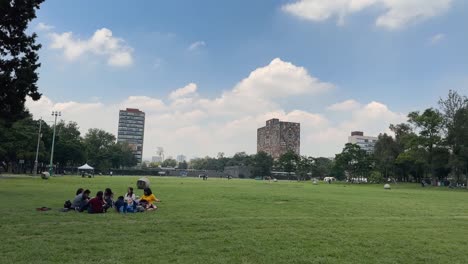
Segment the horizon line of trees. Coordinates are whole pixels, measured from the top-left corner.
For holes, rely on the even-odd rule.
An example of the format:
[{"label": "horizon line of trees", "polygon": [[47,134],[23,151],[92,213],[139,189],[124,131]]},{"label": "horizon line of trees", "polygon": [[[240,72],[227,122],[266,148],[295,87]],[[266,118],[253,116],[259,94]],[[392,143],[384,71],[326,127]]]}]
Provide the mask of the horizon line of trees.
[{"label": "horizon line of trees", "polygon": [[[56,173],[61,173],[75,168],[86,163],[94,167],[97,171],[105,172],[111,169],[118,168],[135,166],[137,161],[130,146],[128,144],[116,141],[116,137],[112,134],[100,129],[93,128],[88,130],[88,132],[82,137],[77,123],[60,121],[56,125],[56,132],[53,165]],[[44,120],[34,120],[30,114],[25,112],[25,117],[10,123],[0,118],[0,165],[3,171],[13,173],[33,173],[36,154],[36,150],[39,136],[38,166],[38,172],[47,170],[50,160],[53,132],[53,125],[49,126]],[[39,135],[39,122],[41,122],[41,134]]]},{"label": "horizon line of trees", "polygon": [[447,98],[438,100],[438,108],[431,107],[421,111],[410,112],[407,116],[407,122],[398,124],[391,124],[389,127],[394,136],[384,133],[379,135],[372,155],[360,149],[357,145],[347,144],[341,153],[336,155],[335,162],[338,171],[344,172],[344,176],[349,179],[364,177],[374,182],[382,182],[391,179],[406,182],[410,181],[419,182],[423,180],[428,180],[433,182],[449,180],[454,183],[461,184],[468,183],[468,98],[450,89]]}]

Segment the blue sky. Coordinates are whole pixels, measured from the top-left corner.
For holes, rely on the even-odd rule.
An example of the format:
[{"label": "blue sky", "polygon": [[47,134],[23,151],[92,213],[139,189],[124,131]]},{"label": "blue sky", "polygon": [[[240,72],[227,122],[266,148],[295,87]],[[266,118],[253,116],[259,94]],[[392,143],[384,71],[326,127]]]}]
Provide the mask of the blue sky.
[{"label": "blue sky", "polygon": [[[409,111],[432,106],[451,89],[468,94],[468,37],[464,25],[468,25],[468,2],[459,0],[408,0],[409,5],[397,0],[358,0],[350,1],[326,0],[184,1],[142,1],[138,4],[132,1],[69,1],[47,0],[41,7],[36,20],[31,23],[31,30],[38,32],[43,48],[40,53],[41,63],[39,87],[49,103],[31,105],[32,112],[39,115],[48,108],[59,108],[70,102],[77,106],[98,106],[104,109],[120,107],[139,96],[154,103],[169,106],[168,94],[191,83],[196,84],[196,92],[192,92],[200,102],[212,102],[233,90],[255,70],[269,65],[275,58],[307,71],[308,75],[334,87],[324,92],[308,92],[282,95],[271,99],[272,107],[237,115],[207,116],[198,122],[170,125],[174,131],[197,127],[200,134],[207,127],[221,127],[244,120],[252,129],[255,139],[255,128],[261,124],[261,117],[275,111],[283,111],[287,120],[295,110],[319,116],[326,121],[321,132],[303,126],[302,138],[315,138],[329,130],[339,131],[350,128],[358,116],[373,102],[385,106],[388,112],[396,115],[385,121],[393,122]],[[233,136],[234,145],[223,145],[222,138],[206,151],[195,147],[189,150],[183,145],[160,139],[149,141],[152,146],[146,147],[145,156],[149,158],[156,145],[163,145],[173,156],[181,153],[191,156],[212,155],[221,150],[230,154],[237,151],[255,151],[250,142]],[[324,139],[323,147],[313,139],[303,140],[302,153],[312,155],[333,155],[346,140],[347,130],[342,136],[337,132],[336,144],[329,144],[330,139]],[[77,43],[85,43],[99,30],[105,28],[111,32],[119,47],[114,49],[108,45],[80,47]],[[85,119],[86,111],[68,115],[85,129],[98,126],[115,133],[116,125],[104,124],[109,118],[95,116],[92,123]],[[190,113],[176,108],[144,109],[158,123],[158,116],[174,113]],[[330,106],[347,100],[352,100],[359,105],[344,111],[330,111]],[[356,124],[356,129],[367,130],[374,134],[387,129],[388,125]],[[125,59],[112,65],[109,61],[114,54],[125,54]],[[152,135],[165,136],[147,126],[146,139]],[[71,32],[71,37],[58,39],[64,32]],[[314,5],[324,7],[318,11],[314,9]],[[193,107],[189,111],[204,110]]]}]

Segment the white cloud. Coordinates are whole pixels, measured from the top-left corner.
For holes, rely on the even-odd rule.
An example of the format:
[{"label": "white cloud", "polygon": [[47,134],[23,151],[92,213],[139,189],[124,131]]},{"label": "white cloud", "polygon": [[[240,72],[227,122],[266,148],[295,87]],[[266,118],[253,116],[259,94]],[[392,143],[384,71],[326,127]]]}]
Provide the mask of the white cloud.
[{"label": "white cloud", "polygon": [[437,34],[433,36],[430,39],[430,44],[434,45],[438,43],[439,43],[445,39],[447,37],[443,34]]},{"label": "white cloud", "polygon": [[339,23],[342,23],[346,17],[369,8],[373,8],[379,10],[380,14],[375,21],[375,25],[388,29],[397,29],[412,23],[440,15],[447,11],[451,6],[453,0],[298,0],[281,7],[286,12],[304,19],[314,21],[323,21],[333,17],[337,17]]},{"label": "white cloud", "polygon": [[39,22],[36,27],[36,30],[41,31],[49,31],[53,29],[55,27],[50,25],[49,25],[42,22]]},{"label": "white cloud", "polygon": [[333,111],[349,111],[354,110],[360,107],[360,104],[356,101],[354,99],[350,99],[345,101],[333,104],[327,107],[328,110]]},{"label": "white cloud", "polygon": [[101,56],[108,59],[107,60],[108,65],[119,67],[129,66],[133,64],[133,57],[132,55],[133,49],[127,45],[123,39],[114,37],[112,31],[106,28],[98,29],[89,39],[82,40],[74,36],[72,32],[66,32],[61,34],[55,33],[49,33],[51,40],[50,48],[64,51],[63,54],[67,60],[72,61],[76,60],[81,57],[87,55]]},{"label": "white cloud", "polygon": [[193,43],[188,47],[189,52],[190,51],[194,51],[199,49],[207,45],[206,44],[204,41],[197,41]]},{"label": "white cloud", "polygon": [[191,83],[182,88],[180,88],[170,93],[169,98],[173,100],[186,97],[190,95],[196,95],[197,87],[198,86],[194,83]]},{"label": "white cloud", "polygon": [[154,155],[156,146],[163,146],[168,155],[184,154],[190,157],[210,155],[214,156],[221,151],[230,156],[239,151],[256,152],[256,132],[258,127],[265,125],[265,121],[272,118],[301,123],[301,152],[306,155],[321,156],[331,156],[341,151],[351,130],[361,130],[370,135],[376,135],[381,132],[386,132],[390,123],[398,123],[405,120],[405,116],[392,111],[384,104],[377,102],[363,104],[353,101],[353,106],[343,117],[349,118],[344,121],[340,118],[334,119],[341,111],[328,116],[325,108],[323,113],[312,113],[296,107],[289,111],[285,111],[285,106],[277,101],[289,98],[308,96],[313,97],[330,90],[334,84],[326,83],[309,74],[306,69],[275,58],[271,63],[253,71],[230,90],[226,91],[214,98],[207,98],[197,94],[197,86],[194,82],[170,93],[167,100],[145,96],[132,96],[115,103],[106,104],[94,101],[81,103],[77,102],[54,102],[45,96],[37,102],[27,101],[27,106],[36,118],[49,116],[51,110],[61,110],[63,119],[76,121],[84,132],[91,128],[102,128],[116,135],[119,109],[138,108],[146,113],[144,156],[148,158]]}]

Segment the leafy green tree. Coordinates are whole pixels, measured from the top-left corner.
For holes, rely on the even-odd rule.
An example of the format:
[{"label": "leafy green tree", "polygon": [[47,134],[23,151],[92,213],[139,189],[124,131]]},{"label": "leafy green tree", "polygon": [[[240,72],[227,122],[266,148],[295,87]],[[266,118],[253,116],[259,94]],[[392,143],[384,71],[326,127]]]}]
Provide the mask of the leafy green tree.
[{"label": "leafy green tree", "polygon": [[70,122],[67,124],[63,122],[58,123],[56,128],[57,132],[55,144],[55,150],[54,159],[59,165],[60,171],[66,166],[71,166],[82,165],[82,163],[86,161],[86,155],[84,145],[80,133],[79,129],[78,124],[74,122]]},{"label": "leafy green tree", "polygon": [[97,169],[102,171],[106,171],[112,167],[111,156],[111,148],[115,143],[116,140],[114,135],[103,130],[97,129],[89,129],[88,133],[85,135],[84,140],[85,149],[87,154],[88,163],[93,166]]},{"label": "leafy green tree", "polygon": [[336,155],[335,162],[337,167],[345,171],[347,175],[348,180],[364,178],[367,178],[371,172],[373,168],[373,163],[371,158],[366,151],[361,149],[357,144],[346,143],[345,147],[341,153]]},{"label": "leafy green tree", "polygon": [[253,158],[254,157],[250,156],[244,152],[237,152],[232,158],[227,161],[226,166],[251,166],[253,162],[252,160]]},{"label": "leafy green tree", "polygon": [[117,143],[112,145],[109,147],[110,153],[110,159],[112,166],[112,168],[131,167],[137,165],[138,161],[133,153],[132,149],[127,143],[121,142],[117,142]]},{"label": "leafy green tree", "polygon": [[[395,125],[390,125],[390,129],[395,135],[395,142],[397,147],[398,155],[395,161],[395,170],[396,178],[400,181],[409,181],[409,176],[412,175],[416,178],[423,176],[419,173],[419,169],[422,166],[418,163],[421,161],[421,156],[417,155],[424,155],[426,158],[426,154],[425,150],[420,150],[418,136],[414,133],[412,127],[408,124],[402,123]],[[422,165],[424,167],[424,161]],[[416,155],[414,157],[411,155]]]},{"label": "leafy green tree", "polygon": [[36,17],[36,11],[44,0],[18,0],[12,1],[2,0],[0,3],[0,83],[1,90],[0,95],[0,119],[7,120],[7,127],[12,122],[26,117],[24,106],[26,99],[28,96],[35,100],[39,100],[41,95],[38,91],[37,83],[38,79],[37,69],[40,67],[39,58],[37,52],[42,45],[36,43],[36,33],[27,34],[28,23]]},{"label": "leafy green tree", "polygon": [[[22,119],[13,122],[10,127],[3,126],[4,122],[0,122],[0,138],[1,142],[0,147],[0,160],[4,170],[12,172],[25,172],[26,168],[32,169],[35,157],[37,138],[36,122],[30,117]],[[19,164],[19,160],[23,160],[24,163]]]},{"label": "leafy green tree", "polygon": [[177,166],[177,161],[175,159],[167,158],[169,159],[165,159],[162,163],[161,166],[164,167],[171,167],[173,168]]},{"label": "leafy green tree", "polygon": [[452,147],[452,156],[450,161],[453,171],[458,183],[461,183],[463,173],[467,178],[467,186],[468,184],[468,120],[468,107],[458,110],[454,117],[453,127],[452,125],[448,131],[447,141]]},{"label": "leafy green tree", "polygon": [[301,158],[296,153],[292,151],[289,151],[284,154],[280,156],[277,162],[277,167],[282,171],[287,172],[289,176],[292,172],[296,172],[297,169]]},{"label": "leafy green tree", "polygon": [[394,170],[395,162],[397,158],[400,153],[400,149],[398,145],[392,137],[385,133],[379,135],[378,139],[375,145],[374,152],[373,154],[375,159],[376,165],[376,169],[380,171],[380,172],[384,178],[389,178]]},{"label": "leafy green tree", "polygon": [[468,142],[464,139],[467,132],[465,125],[468,120],[467,114],[468,104],[468,98],[459,94],[455,91],[450,90],[446,99],[439,99],[439,106],[442,112],[444,120],[444,130],[447,136],[445,142],[451,153],[449,162],[451,170],[456,179],[457,183],[462,183],[462,174],[466,174],[467,166],[464,164],[467,164],[466,153],[465,147]]},{"label": "leafy green tree", "polygon": [[189,166],[191,169],[200,170],[206,169],[206,159],[204,158],[195,158],[190,160]]},{"label": "leafy green tree", "polygon": [[309,178],[309,175],[312,175],[314,168],[314,161],[313,157],[301,156],[297,164],[296,175],[297,180],[300,181]]},{"label": "leafy green tree", "polygon": [[312,177],[323,178],[330,175],[331,175],[332,171],[333,163],[333,161],[328,158],[322,157],[317,157],[319,158],[314,158],[314,160],[312,170]]},{"label": "leafy green tree", "polygon": [[252,174],[255,176],[259,176],[263,177],[271,175],[271,171],[273,166],[273,158],[268,154],[265,152],[261,151],[254,155],[253,154],[252,161]]},{"label": "leafy green tree", "polygon": [[419,145],[424,147],[427,151],[427,162],[429,170],[433,178],[435,176],[433,160],[434,154],[434,149],[442,144],[442,139],[441,135],[443,127],[444,121],[442,114],[433,108],[426,109],[421,115],[419,112],[413,112],[409,113],[408,118],[408,122],[414,126],[418,130],[419,134],[417,139]]},{"label": "leafy green tree", "polygon": [[188,169],[188,164],[185,160],[181,162],[179,162],[178,167],[180,169]]},{"label": "leafy green tree", "polygon": [[468,98],[457,93],[456,91],[450,90],[448,95],[446,99],[440,99],[438,103],[440,108],[442,111],[443,120],[446,132],[453,128],[455,121],[455,117],[458,112],[463,109],[468,107]]}]

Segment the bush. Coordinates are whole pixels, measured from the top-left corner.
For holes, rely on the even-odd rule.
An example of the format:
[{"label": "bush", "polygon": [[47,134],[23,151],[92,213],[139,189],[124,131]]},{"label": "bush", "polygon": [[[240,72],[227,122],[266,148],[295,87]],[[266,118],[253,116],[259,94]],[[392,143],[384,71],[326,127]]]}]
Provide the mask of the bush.
[{"label": "bush", "polygon": [[368,182],[371,183],[381,183],[385,182],[385,180],[381,173],[377,171],[372,171],[368,178]]}]

